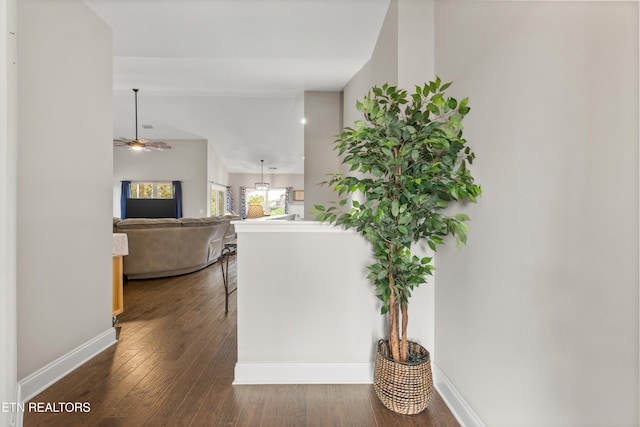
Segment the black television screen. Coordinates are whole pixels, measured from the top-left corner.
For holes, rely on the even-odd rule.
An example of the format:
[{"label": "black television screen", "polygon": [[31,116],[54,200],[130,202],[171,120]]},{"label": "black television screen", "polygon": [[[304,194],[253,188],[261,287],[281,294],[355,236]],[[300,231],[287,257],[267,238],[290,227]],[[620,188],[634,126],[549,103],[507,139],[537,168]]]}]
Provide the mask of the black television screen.
[{"label": "black television screen", "polygon": [[176,199],[134,199],[128,198],[126,201],[126,214],[127,218],[176,218],[177,214]]}]

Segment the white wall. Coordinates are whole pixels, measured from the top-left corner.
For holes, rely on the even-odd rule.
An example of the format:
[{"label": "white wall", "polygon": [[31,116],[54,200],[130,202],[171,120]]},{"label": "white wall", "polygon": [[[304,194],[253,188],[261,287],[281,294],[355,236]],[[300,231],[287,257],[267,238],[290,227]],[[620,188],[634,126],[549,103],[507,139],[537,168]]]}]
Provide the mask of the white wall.
[{"label": "white wall", "polygon": [[327,186],[321,187],[317,184],[328,179],[328,174],[340,172],[340,162],[333,148],[336,135],[342,132],[342,92],[305,92],[304,103],[304,114],[306,121],[304,132],[305,179],[305,219],[310,220],[316,217],[310,213],[316,204],[328,205],[335,198],[333,193]]},{"label": "white wall", "polygon": [[[183,202],[183,217],[203,217],[207,215],[208,198],[207,167],[210,161],[206,140],[165,140],[173,148],[165,151],[138,152],[115,147],[113,149],[114,166],[113,171],[113,216],[120,217],[120,204],[121,180],[132,180],[171,181],[177,180],[182,182]],[[213,156],[211,163],[215,163]],[[225,172],[221,172],[223,177]]]},{"label": "white wall", "polygon": [[23,378],[99,335],[111,331],[112,268],[111,264],[112,120],[112,37],[110,29],[90,11],[81,0],[61,1],[18,1],[18,147],[17,248],[18,378]]},{"label": "white wall", "polygon": [[210,141],[208,141],[207,146],[207,182],[214,182],[222,185],[226,185],[229,181],[229,174],[224,164],[221,160],[215,149],[214,144]]},{"label": "white wall", "polygon": [[436,3],[436,72],[445,80],[453,80],[452,93],[470,97],[471,112],[466,118],[465,135],[478,156],[472,170],[484,192],[477,205],[468,206],[471,228],[468,246],[460,251],[453,246],[439,252],[437,261],[436,312],[437,363],[488,427],[543,426],[638,426],[638,4],[634,2],[458,2],[440,1]]},{"label": "white wall", "polygon": [[[17,402],[17,333],[16,316],[16,205],[17,119],[16,113],[17,99],[16,35],[17,31],[16,5],[14,0],[0,2],[0,402]],[[9,426],[14,414],[7,412],[0,412],[0,426]]]},{"label": "white wall", "polygon": [[416,84],[421,85],[435,78],[434,63],[435,36],[434,19],[434,0],[392,0],[390,4],[371,58],[363,67],[347,84],[343,89],[344,97],[344,108],[343,121],[346,126],[350,126],[354,121],[362,119],[362,114],[356,110],[356,100],[362,100],[373,86],[381,86],[386,83],[390,85],[396,85],[411,91]]},{"label": "white wall", "polygon": [[235,383],[328,383],[371,382],[375,343],[382,336],[383,322],[379,312],[379,304],[366,277],[366,265],[371,262],[369,246],[358,234],[317,222],[307,221],[242,221],[236,225],[239,246],[243,248],[238,255],[238,361],[235,372]]},{"label": "white wall", "polygon": [[397,85],[410,91],[414,90],[415,85],[424,85],[424,83],[435,79],[435,4],[434,0],[398,0],[397,23],[397,54],[398,58],[397,79]]},{"label": "white wall", "polygon": [[385,83],[392,85],[398,85],[398,0],[392,0],[390,4],[371,58],[363,67],[345,86],[343,90],[344,101],[343,116],[344,126],[350,126],[357,120],[362,120],[362,114],[356,108],[356,100],[362,100],[373,86],[381,86]]}]

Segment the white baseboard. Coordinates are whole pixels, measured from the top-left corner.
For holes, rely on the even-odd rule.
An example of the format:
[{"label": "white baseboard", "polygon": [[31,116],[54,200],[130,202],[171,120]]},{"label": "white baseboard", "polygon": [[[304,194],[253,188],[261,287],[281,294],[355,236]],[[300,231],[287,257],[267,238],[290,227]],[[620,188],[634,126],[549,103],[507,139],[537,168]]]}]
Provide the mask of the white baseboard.
[{"label": "white baseboard", "polygon": [[[14,411],[10,417],[10,422],[9,427],[23,427],[23,415],[21,411]],[[19,383],[16,383],[15,388],[15,398],[14,402],[21,402],[20,397],[20,387]]]},{"label": "white baseboard", "polygon": [[116,332],[114,328],[111,328],[106,331],[52,362],[18,382],[18,402],[26,402],[65,376],[78,367],[104,350],[117,342],[116,337]]},{"label": "white baseboard", "polygon": [[265,363],[237,362],[235,368],[234,385],[251,384],[373,384],[373,375],[374,363]]},{"label": "white baseboard", "polygon": [[432,363],[432,368],[434,380],[434,385],[438,392],[462,427],[485,427],[484,423],[480,418],[467,403],[443,372],[438,366]]},{"label": "white baseboard", "polygon": [[[235,368],[234,385],[265,384],[373,384],[374,363],[265,363],[237,362]],[[463,398],[443,372],[438,366],[432,363],[432,367],[435,387],[459,423],[464,427],[486,427],[484,423]]]}]

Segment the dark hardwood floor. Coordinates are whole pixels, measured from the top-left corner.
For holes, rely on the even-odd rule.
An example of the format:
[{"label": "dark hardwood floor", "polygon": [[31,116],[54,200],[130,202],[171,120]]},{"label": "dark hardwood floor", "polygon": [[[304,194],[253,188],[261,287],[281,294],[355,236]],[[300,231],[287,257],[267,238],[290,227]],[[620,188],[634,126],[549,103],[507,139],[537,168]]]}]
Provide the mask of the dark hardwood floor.
[{"label": "dark hardwood floor", "polygon": [[[231,295],[229,314],[224,314],[224,292],[220,267],[217,263],[201,271],[173,278],[132,281],[125,285],[124,295],[125,309],[117,324],[118,343],[94,358],[34,398],[32,402],[50,403],[61,402],[89,402],[91,412],[53,413],[24,412],[24,426],[238,426],[291,427],[310,426],[395,426],[446,427],[459,425],[437,393],[424,413],[412,416],[398,415],[386,409],[378,400],[371,385],[232,385],[236,355],[236,306],[235,293]],[[233,256],[230,263],[231,281],[235,280],[235,262]]]}]

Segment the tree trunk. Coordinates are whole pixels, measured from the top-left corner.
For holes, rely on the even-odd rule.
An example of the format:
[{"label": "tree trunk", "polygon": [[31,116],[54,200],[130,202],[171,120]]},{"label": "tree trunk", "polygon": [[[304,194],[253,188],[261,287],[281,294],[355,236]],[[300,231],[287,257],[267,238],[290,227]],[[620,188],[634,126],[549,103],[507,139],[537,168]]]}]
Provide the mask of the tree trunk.
[{"label": "tree trunk", "polygon": [[[406,360],[406,354],[404,357],[401,352],[399,338],[398,312],[399,304],[396,298],[395,289],[395,281],[392,272],[393,260],[392,255],[397,253],[399,247],[394,245],[393,243],[388,243],[388,285],[390,289],[389,312],[390,325],[389,344],[393,360],[398,361]],[[401,174],[401,169],[398,165],[395,175],[393,178],[394,183],[398,186],[398,178]],[[396,146],[393,148],[394,158],[398,158],[398,150]],[[404,313],[403,315],[403,323],[404,321]]]},{"label": "tree trunk", "polygon": [[408,357],[408,344],[407,337],[408,315],[408,304],[405,302],[401,304],[402,318],[402,335],[400,349],[400,362],[406,362]]},{"label": "tree trunk", "polygon": [[393,246],[390,242],[389,246],[388,263],[388,284],[390,291],[389,306],[389,310],[388,314],[389,318],[389,344],[392,360],[399,361],[400,359],[398,316],[398,304],[396,297],[394,286],[395,282],[392,274],[391,267],[392,263],[391,259],[391,255],[393,252]]},{"label": "tree trunk", "polygon": [[398,361],[400,360],[400,355],[398,327],[398,305],[395,300],[395,296],[392,289],[390,301],[389,312],[390,330],[389,339],[389,345],[391,352],[391,356],[393,360]]}]

